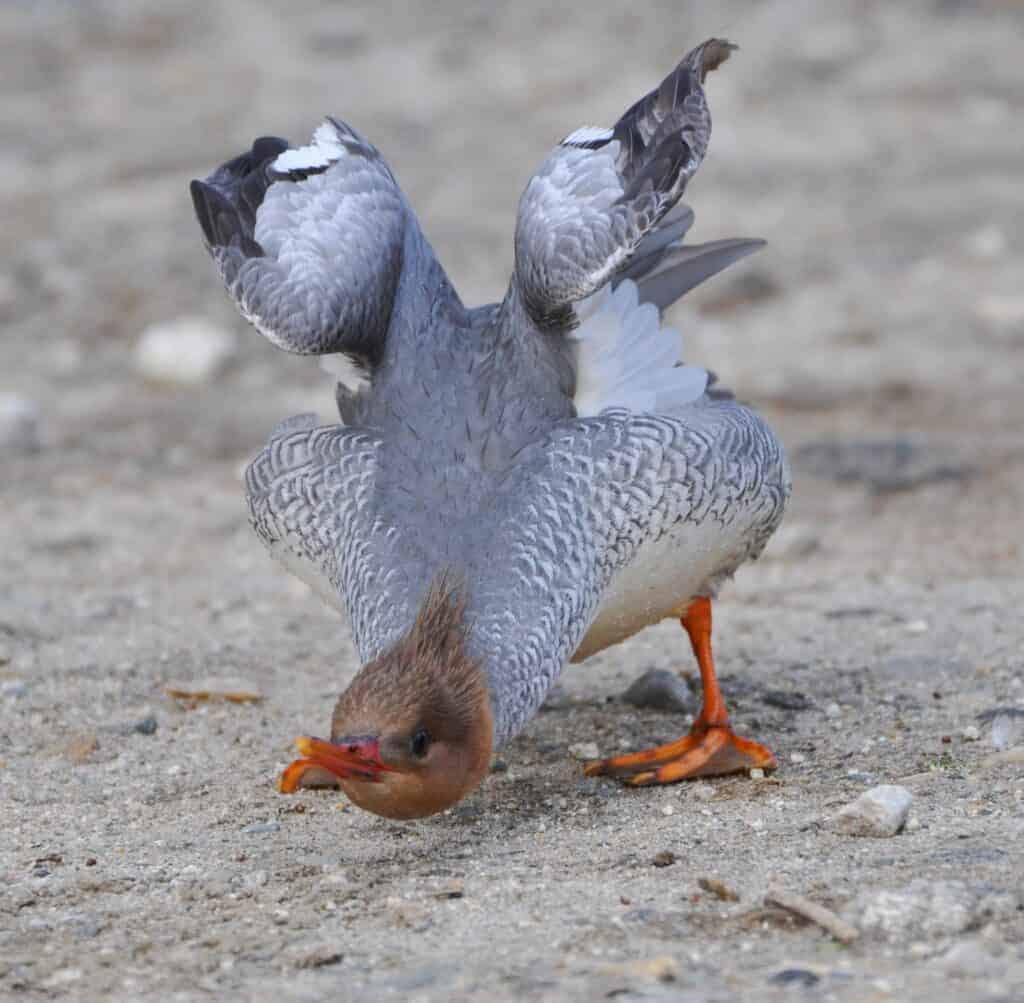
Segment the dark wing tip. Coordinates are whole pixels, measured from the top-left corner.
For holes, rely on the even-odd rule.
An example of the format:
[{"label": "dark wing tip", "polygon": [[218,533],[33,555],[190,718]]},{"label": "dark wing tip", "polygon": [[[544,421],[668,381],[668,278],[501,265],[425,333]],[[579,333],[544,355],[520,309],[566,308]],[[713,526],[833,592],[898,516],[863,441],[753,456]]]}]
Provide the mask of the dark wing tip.
[{"label": "dark wing tip", "polygon": [[287,141],[279,137],[269,136],[262,136],[253,141],[250,155],[254,164],[260,165],[277,157],[288,149],[289,145]]},{"label": "dark wing tip", "polygon": [[708,73],[715,70],[729,58],[732,52],[738,50],[739,46],[725,39],[711,38],[696,49],[687,57],[687,62],[692,60],[700,69],[700,80],[702,84]]},{"label": "dark wing tip", "polygon": [[262,136],[253,141],[251,150],[224,163],[204,181],[193,180],[189,187],[195,213],[208,247],[213,248],[236,244],[246,257],[260,256],[265,252],[253,238],[257,211],[271,182],[267,174],[268,165],[289,147],[287,141],[278,137]]},{"label": "dark wing tip", "polygon": [[212,217],[209,204],[206,195],[208,188],[202,181],[195,179],[188,185],[193,204],[195,214],[202,230],[205,239],[208,245],[213,246],[215,241]]}]

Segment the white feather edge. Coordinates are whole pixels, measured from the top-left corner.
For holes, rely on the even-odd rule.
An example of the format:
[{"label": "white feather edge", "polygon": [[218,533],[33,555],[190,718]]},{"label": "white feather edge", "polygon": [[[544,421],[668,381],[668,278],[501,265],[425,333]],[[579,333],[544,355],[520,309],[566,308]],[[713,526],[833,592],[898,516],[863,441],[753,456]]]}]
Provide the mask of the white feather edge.
[{"label": "white feather edge", "polygon": [[337,129],[331,121],[324,121],[314,132],[310,145],[287,150],[278,156],[273,163],[273,171],[284,173],[295,170],[307,170],[325,167],[341,158],[346,152],[344,145],[339,141]]},{"label": "white feather edge", "polygon": [[365,372],[352,362],[350,358],[343,353],[332,353],[318,356],[318,364],[321,369],[332,376],[336,382],[342,384],[349,392],[355,392],[369,382]]},{"label": "white feather edge", "polygon": [[591,142],[609,140],[613,134],[612,130],[604,127],[584,126],[577,129],[562,140],[560,145],[578,146]]},{"label": "white feather edge", "polygon": [[621,407],[637,412],[658,413],[671,412],[700,398],[708,385],[708,373],[700,367],[681,364],[682,336],[676,329],[661,326],[657,308],[651,303],[639,304],[636,282],[624,279],[612,292],[610,284],[574,306],[581,323],[570,336],[575,348],[576,384],[574,403],[578,417],[593,416],[608,408]]}]

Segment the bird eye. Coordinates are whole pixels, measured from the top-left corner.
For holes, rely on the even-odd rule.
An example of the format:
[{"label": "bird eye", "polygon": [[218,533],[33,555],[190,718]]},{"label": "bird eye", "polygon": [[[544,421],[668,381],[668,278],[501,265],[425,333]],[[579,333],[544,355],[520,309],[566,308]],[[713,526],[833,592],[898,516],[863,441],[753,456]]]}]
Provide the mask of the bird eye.
[{"label": "bird eye", "polygon": [[414,733],[411,743],[412,753],[417,757],[422,758],[426,753],[430,743],[430,737],[426,729],[421,727]]}]

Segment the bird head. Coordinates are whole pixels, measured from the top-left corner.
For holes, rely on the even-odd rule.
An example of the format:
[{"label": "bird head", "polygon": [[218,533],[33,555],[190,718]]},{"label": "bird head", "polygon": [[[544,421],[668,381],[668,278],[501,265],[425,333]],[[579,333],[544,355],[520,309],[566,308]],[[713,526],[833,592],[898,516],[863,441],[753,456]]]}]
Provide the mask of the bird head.
[{"label": "bird head", "polygon": [[422,817],[440,812],[461,800],[486,776],[492,752],[493,724],[486,678],[479,664],[466,653],[462,602],[443,580],[430,588],[412,627],[402,639],[362,668],[334,707],[330,740],[302,737],[295,742],[302,758],[292,763],[281,776],[280,789],[287,794],[302,786],[328,779],[337,782],[356,805],[375,814],[398,819]]}]

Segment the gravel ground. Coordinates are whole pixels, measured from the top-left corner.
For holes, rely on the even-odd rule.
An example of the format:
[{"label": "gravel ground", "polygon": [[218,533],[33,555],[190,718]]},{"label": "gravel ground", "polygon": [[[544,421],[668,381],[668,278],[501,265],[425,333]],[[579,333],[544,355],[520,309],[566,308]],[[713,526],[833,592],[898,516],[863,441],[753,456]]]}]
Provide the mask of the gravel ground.
[{"label": "gravel ground", "polygon": [[[1024,718],[983,712],[1024,706],[1024,446],[1024,185],[1024,8],[1019,2],[590,4],[573,15],[550,4],[433,4],[391,19],[373,4],[37,0],[0,6],[5,83],[0,102],[0,451],[0,996],[13,999],[281,999],[1010,1000],[1024,997]],[[280,797],[273,786],[295,734],[325,730],[334,698],[357,668],[347,631],[334,614],[269,561],[246,526],[238,472],[282,416],[308,409],[330,415],[331,387],[308,361],[278,354],[234,315],[201,249],[185,186],[265,131],[303,141],[324,111],[350,119],[385,151],[467,302],[500,297],[509,268],[515,199],[549,145],[579,124],[606,122],[653,83],[689,45],[712,33],[735,38],[743,49],[709,85],[717,124],[710,157],[690,192],[701,237],[764,235],[770,248],[689,299],[672,317],[688,334],[689,352],[771,417],[795,459],[796,484],[788,519],[761,562],[743,570],[716,607],[719,665],[738,728],[773,745],[782,766],[770,779],[732,778],[637,792],[583,777],[569,747],[636,748],[680,734],[686,716],[633,708],[617,698],[647,668],[695,672],[680,628],[669,622],[566,672],[556,692],[476,794],[444,816],[403,825],[367,816],[325,791]],[[147,327],[192,316],[214,326],[221,360],[186,383],[160,386],[139,377],[134,349]],[[841,808],[878,784],[899,784],[914,796],[902,833],[858,838],[834,821]],[[856,928],[851,944],[765,900],[770,888],[805,896]],[[182,701],[164,690],[238,677],[262,702]]]}]

